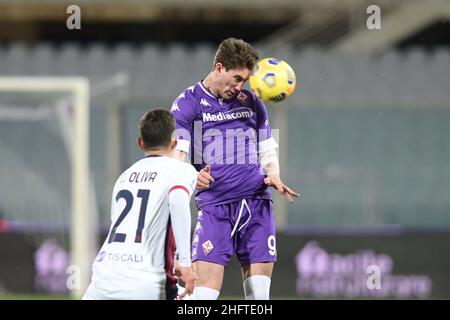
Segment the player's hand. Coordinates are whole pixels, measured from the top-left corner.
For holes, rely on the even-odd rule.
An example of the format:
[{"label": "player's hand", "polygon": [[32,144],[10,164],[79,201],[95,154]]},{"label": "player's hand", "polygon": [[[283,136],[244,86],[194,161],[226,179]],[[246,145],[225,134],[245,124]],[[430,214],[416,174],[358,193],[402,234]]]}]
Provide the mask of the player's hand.
[{"label": "player's hand", "polygon": [[210,183],[214,182],[214,180],[211,175],[211,170],[210,165],[207,165],[206,167],[199,171],[197,178],[197,189],[205,189],[209,188]]},{"label": "player's hand", "polygon": [[194,289],[196,279],[198,281],[198,277],[194,271],[192,267],[184,267],[178,266],[178,271],[180,275],[181,281],[182,279],[185,285],[185,291],[181,294],[179,296],[180,299],[182,299],[186,296],[192,294]]},{"label": "player's hand", "polygon": [[281,194],[291,203],[293,203],[293,197],[298,197],[300,194],[290,188],[284,184],[281,180],[279,176],[269,176],[264,179],[265,184],[273,187]]},{"label": "player's hand", "polygon": [[181,273],[180,270],[181,266],[178,259],[176,259],[175,262],[175,274],[177,277],[181,277]]}]

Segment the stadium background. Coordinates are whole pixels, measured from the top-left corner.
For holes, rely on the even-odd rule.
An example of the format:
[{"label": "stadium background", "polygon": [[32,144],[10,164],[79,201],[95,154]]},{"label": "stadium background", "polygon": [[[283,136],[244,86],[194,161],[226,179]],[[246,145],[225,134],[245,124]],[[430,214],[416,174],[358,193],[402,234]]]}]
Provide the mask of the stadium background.
[{"label": "stadium background", "polygon": [[[215,49],[221,40],[230,36],[244,39],[255,45],[262,57],[273,56],[286,60],[296,72],[298,84],[295,93],[285,102],[268,105],[273,127],[279,129],[280,156],[283,180],[302,194],[293,206],[276,197],[279,260],[274,271],[272,291],[273,298],[404,298],[409,299],[450,298],[450,245],[450,48],[449,3],[445,1],[303,1],[285,0],[272,3],[261,1],[104,1],[2,1],[0,5],[0,76],[87,76],[91,82],[90,135],[90,175],[99,217],[98,242],[103,241],[109,222],[110,191],[119,172],[141,157],[134,143],[137,119],[149,108],[170,106],[175,97],[186,87],[202,79],[210,70]],[[0,95],[0,293],[7,297],[14,293],[68,295],[66,267],[70,264],[70,186],[67,175],[70,165],[61,132],[50,119],[41,123],[26,121],[20,117],[8,117],[9,107],[56,106],[58,98],[47,95],[30,98]],[[237,263],[234,259],[226,272],[223,293],[227,297],[243,298]],[[380,5],[382,30],[370,30],[366,27],[367,7],[372,4]],[[382,268],[381,290],[368,290],[366,266],[374,264]],[[68,4],[77,4],[81,9],[81,30],[69,30],[66,26]]]}]

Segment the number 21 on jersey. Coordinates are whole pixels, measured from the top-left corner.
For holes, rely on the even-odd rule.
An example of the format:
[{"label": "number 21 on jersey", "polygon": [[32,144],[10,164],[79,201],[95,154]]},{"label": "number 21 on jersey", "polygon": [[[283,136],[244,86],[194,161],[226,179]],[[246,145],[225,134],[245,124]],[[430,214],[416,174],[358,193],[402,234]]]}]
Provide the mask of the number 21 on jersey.
[{"label": "number 21 on jersey", "polygon": [[[124,233],[116,233],[116,230],[121,223],[125,218],[130,211],[132,207],[134,200],[134,195],[128,190],[124,189],[117,193],[117,195],[115,199],[117,203],[121,199],[125,199],[126,203],[124,208],[115,223],[111,231],[110,235],[108,239],[108,243],[115,242],[125,242],[126,236],[128,236]],[[137,193],[137,197],[141,199],[141,205],[140,205],[138,221],[134,242],[141,243],[142,239],[142,231],[144,226],[145,220],[145,216],[147,209],[148,202],[150,193],[150,190],[143,189],[139,189]]]}]

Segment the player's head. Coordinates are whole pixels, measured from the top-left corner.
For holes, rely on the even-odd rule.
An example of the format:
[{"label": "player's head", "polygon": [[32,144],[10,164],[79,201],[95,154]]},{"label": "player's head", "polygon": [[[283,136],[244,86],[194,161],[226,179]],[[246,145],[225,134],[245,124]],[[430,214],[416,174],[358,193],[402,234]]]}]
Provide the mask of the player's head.
[{"label": "player's head", "polygon": [[139,136],[137,139],[137,144],[144,152],[158,150],[166,149],[169,151],[174,148],[176,144],[176,140],[173,135],[175,128],[175,119],[169,111],[162,109],[153,109],[153,110],[146,112],[139,121]]},{"label": "player's head", "polygon": [[228,38],[221,43],[216,53],[214,61],[214,71],[216,84],[219,90],[219,93],[222,98],[228,99],[232,97],[241,90],[246,80],[248,80],[250,73],[254,68],[259,57],[255,49],[248,43],[240,39]]}]

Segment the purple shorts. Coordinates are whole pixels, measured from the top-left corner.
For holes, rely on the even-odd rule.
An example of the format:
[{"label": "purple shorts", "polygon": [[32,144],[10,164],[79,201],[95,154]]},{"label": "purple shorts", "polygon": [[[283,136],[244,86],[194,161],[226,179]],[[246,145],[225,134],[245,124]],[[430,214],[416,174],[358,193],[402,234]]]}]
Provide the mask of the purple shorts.
[{"label": "purple shorts", "polygon": [[192,247],[192,261],[201,260],[226,266],[235,252],[241,264],[247,264],[269,262],[276,262],[276,254],[275,221],[273,210],[272,201],[263,199],[244,199],[235,202],[219,205],[203,206],[201,211],[198,214],[197,224],[194,233]]}]

